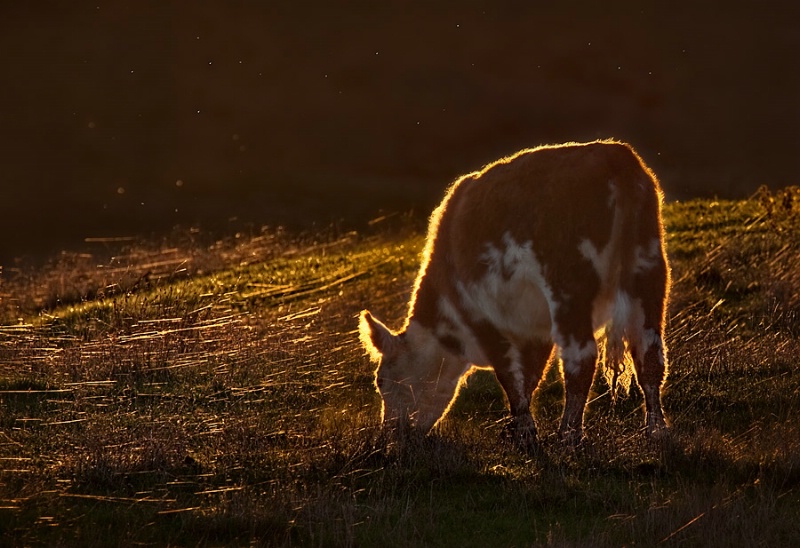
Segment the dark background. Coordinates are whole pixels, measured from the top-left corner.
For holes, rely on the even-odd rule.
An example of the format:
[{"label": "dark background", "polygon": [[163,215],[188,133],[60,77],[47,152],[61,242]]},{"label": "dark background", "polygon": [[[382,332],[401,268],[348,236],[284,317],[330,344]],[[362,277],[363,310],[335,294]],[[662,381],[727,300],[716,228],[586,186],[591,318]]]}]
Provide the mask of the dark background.
[{"label": "dark background", "polygon": [[0,20],[0,264],[20,255],[35,257],[81,245],[83,238],[158,233],[182,222],[224,232],[234,216],[241,222],[303,226],[340,221],[356,224],[381,212],[413,209],[425,216],[453,177],[523,147],[546,143],[614,137],[631,142],[659,175],[669,200],[699,196],[744,197],[763,184],[776,187],[800,183],[800,2],[565,1],[561,2],[444,1],[440,2],[186,2],[98,0],[94,2],[2,2]]}]

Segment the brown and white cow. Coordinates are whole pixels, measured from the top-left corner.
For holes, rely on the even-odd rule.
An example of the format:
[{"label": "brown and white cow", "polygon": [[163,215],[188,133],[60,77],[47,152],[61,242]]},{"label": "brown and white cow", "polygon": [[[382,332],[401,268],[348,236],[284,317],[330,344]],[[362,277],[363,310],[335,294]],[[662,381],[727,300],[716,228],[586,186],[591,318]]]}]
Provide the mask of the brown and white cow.
[{"label": "brown and white cow", "polygon": [[655,176],[630,146],[612,140],[525,149],[456,180],[431,218],[427,242],[404,327],[394,333],[364,310],[361,315],[361,339],[374,360],[379,361],[375,380],[383,401],[384,422],[407,422],[427,433],[447,412],[467,374],[475,367],[493,369],[507,396],[512,418],[511,433],[519,442],[535,443],[536,429],[529,405],[555,345],[560,351],[566,394],[560,433],[565,440],[577,443],[582,437],[584,410],[602,345],[609,366],[617,367],[628,352],[645,399],[647,435],[661,437],[667,433],[659,393],[667,372],[663,334],[669,278],[661,217],[662,194]]}]

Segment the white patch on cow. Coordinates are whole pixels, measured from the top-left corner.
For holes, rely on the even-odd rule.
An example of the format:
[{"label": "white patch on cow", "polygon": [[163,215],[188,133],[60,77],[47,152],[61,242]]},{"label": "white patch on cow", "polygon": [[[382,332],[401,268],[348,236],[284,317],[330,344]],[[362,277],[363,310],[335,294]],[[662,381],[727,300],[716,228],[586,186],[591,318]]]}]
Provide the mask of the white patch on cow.
[{"label": "white patch on cow", "polygon": [[511,345],[506,355],[510,362],[509,371],[513,377],[514,387],[520,400],[524,400],[527,396],[525,393],[525,384],[524,371],[520,351],[515,345]]},{"label": "white patch on cow", "polygon": [[620,364],[623,358],[625,345],[623,339],[627,336],[630,323],[632,305],[631,298],[627,292],[620,290],[615,292],[613,298],[605,298],[601,295],[595,299],[592,316],[592,321],[596,340],[601,341],[605,338],[606,354],[606,359]]},{"label": "white patch on cow", "polygon": [[464,358],[473,365],[484,367],[489,365],[489,361],[473,333],[467,326],[463,320],[461,315],[451,301],[447,297],[441,296],[438,302],[438,307],[440,314],[452,324],[452,327],[440,323],[436,328],[436,334],[441,336],[448,335],[455,337],[464,345]]},{"label": "white patch on cow", "polygon": [[443,348],[432,330],[425,327],[415,320],[411,320],[406,329],[406,335],[409,347],[413,348],[413,352],[405,353],[403,358],[409,362],[401,365],[410,372],[413,372],[412,377],[418,376],[420,371],[426,370],[431,363],[441,363],[445,357]]},{"label": "white patch on cow", "polygon": [[597,346],[594,340],[580,343],[576,341],[573,335],[570,335],[567,343],[560,348],[560,353],[565,373],[571,375],[577,375],[580,371],[580,367],[582,363],[591,358],[596,358],[597,352]]},{"label": "white patch on cow", "polygon": [[624,292],[619,292],[611,318],[610,324],[612,333],[609,333],[609,339],[623,335],[637,350],[637,355],[633,356],[639,363],[643,363],[645,355],[650,348],[655,346],[658,351],[660,365],[665,365],[663,340],[659,331],[651,328],[645,329],[645,314],[642,298],[633,299]]},{"label": "white patch on cow", "polygon": [[409,343],[415,350],[416,353],[423,357],[424,360],[439,353],[439,342],[432,331],[421,325],[417,320],[411,320],[406,329],[406,336]]},{"label": "white patch on cow", "polygon": [[643,273],[656,267],[659,262],[659,258],[662,254],[660,239],[656,237],[650,240],[650,241],[646,247],[637,246],[635,249],[635,256],[633,269],[635,273]]},{"label": "white patch on cow", "polygon": [[603,248],[598,250],[594,243],[589,238],[583,238],[578,245],[578,252],[591,263],[603,286],[609,283],[622,265],[618,264],[618,258],[615,254],[621,244],[623,233],[623,214],[614,207],[617,201],[616,195],[618,190],[616,185],[610,180],[609,185],[611,195],[608,202],[609,208],[614,210],[610,236],[608,242]]},{"label": "white patch on cow", "polygon": [[463,357],[455,356],[444,349],[432,330],[425,327],[415,320],[410,320],[405,331],[405,351],[400,353],[391,363],[381,362],[377,374],[383,400],[383,419],[391,419],[405,416],[413,419],[417,425],[425,431],[429,430],[446,412],[459,389],[461,380],[471,367]]},{"label": "white patch on cow", "polygon": [[664,360],[663,343],[661,336],[656,330],[651,329],[647,329],[643,331],[642,342],[642,354],[640,358],[643,362],[645,353],[652,347],[656,347],[658,351],[658,357],[659,365],[664,366],[665,364]]},{"label": "white patch on cow", "polygon": [[531,240],[519,245],[509,233],[503,235],[501,249],[490,243],[486,245],[486,250],[479,258],[487,267],[486,273],[480,280],[467,284],[458,280],[457,286],[464,310],[478,320],[487,321],[506,337],[513,341],[550,340],[557,303],[544,277],[542,267],[533,250]]},{"label": "white patch on cow", "polygon": [[628,326],[631,315],[632,307],[631,298],[627,292],[619,290],[608,296],[602,294],[598,295],[593,303],[592,318],[592,324],[593,330],[597,333],[610,325],[614,330],[618,330],[621,336],[623,330]]},{"label": "white patch on cow", "polygon": [[616,182],[613,180],[609,180],[608,183],[609,195],[607,199],[607,206],[609,209],[613,209],[617,201],[617,196],[619,191]]},{"label": "white patch on cow", "polygon": [[[614,301],[614,305],[613,312],[611,316],[611,320],[615,325],[626,326],[629,322],[632,311],[632,301],[630,296],[627,292],[619,290],[616,294]],[[637,299],[640,307],[641,305],[641,301]]]},{"label": "white patch on cow", "polygon": [[599,275],[607,270],[606,261],[605,259],[590,240],[584,237],[578,245],[578,249],[581,255],[589,261]]}]

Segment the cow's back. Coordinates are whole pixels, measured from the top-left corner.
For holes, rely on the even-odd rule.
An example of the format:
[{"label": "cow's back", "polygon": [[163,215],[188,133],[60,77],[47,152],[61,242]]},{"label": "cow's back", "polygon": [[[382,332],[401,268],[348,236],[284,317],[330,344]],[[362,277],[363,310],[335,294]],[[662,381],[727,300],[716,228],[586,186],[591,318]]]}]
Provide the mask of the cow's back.
[{"label": "cow's back", "polygon": [[[576,270],[588,265],[584,251],[589,247],[599,252],[607,248],[613,233],[615,215],[623,215],[620,238],[637,238],[639,242],[617,242],[625,248],[614,260],[629,263],[636,259],[634,247],[651,245],[651,239],[660,237],[659,196],[658,183],[631,148],[622,143],[596,142],[582,145],[566,145],[525,150],[491,164],[456,181],[434,216],[430,230],[424,277],[418,281],[415,300],[439,300],[443,296],[456,303],[462,299],[455,284],[475,282],[487,275],[487,249],[504,249],[510,240],[521,245],[530,242],[532,250],[546,277],[556,283],[572,278]],[[583,291],[600,292],[600,281],[589,275],[581,275]],[[435,308],[433,303],[416,304],[420,310]],[[632,271],[630,263],[620,267]]]},{"label": "cow's back", "polygon": [[510,233],[516,241],[531,241],[540,259],[555,269],[562,260],[567,263],[563,268],[574,268],[573,256],[581,241],[588,238],[597,248],[605,247],[611,234],[614,210],[618,204],[634,210],[645,200],[647,194],[655,195],[656,191],[651,178],[646,178],[640,162],[628,146],[622,144],[594,143],[590,144],[528,150],[489,166],[480,172],[464,177],[452,190],[439,227],[442,251],[453,256],[458,275],[472,277],[481,275],[480,266],[476,260],[484,251],[487,243],[501,242],[504,234]]}]

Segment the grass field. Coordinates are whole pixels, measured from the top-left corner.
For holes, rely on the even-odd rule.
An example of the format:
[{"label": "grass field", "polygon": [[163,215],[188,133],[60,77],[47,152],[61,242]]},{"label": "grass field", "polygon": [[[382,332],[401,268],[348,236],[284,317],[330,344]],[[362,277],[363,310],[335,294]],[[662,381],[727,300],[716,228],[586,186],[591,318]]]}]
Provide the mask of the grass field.
[{"label": "grass field", "polygon": [[356,340],[357,313],[367,306],[394,327],[401,323],[424,239],[418,222],[395,218],[378,224],[368,235],[330,231],[320,235],[291,235],[272,229],[209,243],[193,232],[177,233],[159,242],[104,243],[92,254],[61,254],[44,267],[6,269],[0,281],[0,544],[14,546],[215,546],[219,545],[404,546],[581,546],[664,545],[699,546],[784,546],[800,544],[800,193],[789,189],[739,202],[694,201],[668,204],[666,218],[674,281],[668,325],[670,376],[663,400],[675,440],[667,447],[650,446],[643,437],[642,398],[636,388],[613,401],[603,380],[596,381],[586,421],[587,444],[576,451],[562,446],[555,435],[563,393],[558,367],[552,367],[533,401],[543,450],[531,457],[500,440],[506,414],[502,393],[490,372],[475,373],[445,422],[429,437],[390,444],[378,426],[380,400],[374,389],[372,369]]}]

